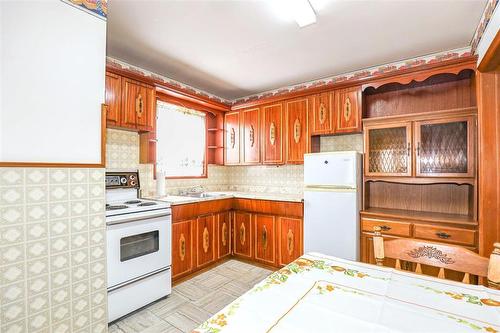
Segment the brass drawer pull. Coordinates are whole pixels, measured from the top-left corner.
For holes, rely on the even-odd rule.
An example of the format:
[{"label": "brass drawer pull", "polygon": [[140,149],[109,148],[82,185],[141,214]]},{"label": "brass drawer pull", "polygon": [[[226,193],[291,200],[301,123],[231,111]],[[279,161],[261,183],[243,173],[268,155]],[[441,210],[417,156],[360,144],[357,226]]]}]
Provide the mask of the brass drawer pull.
[{"label": "brass drawer pull", "polygon": [[380,229],[383,231],[387,231],[391,229],[391,227],[385,225],[381,225],[383,226],[380,226]]},{"label": "brass drawer pull", "polygon": [[452,236],[444,232],[437,232],[436,235],[437,236],[440,238],[445,239],[447,239],[451,237]]}]

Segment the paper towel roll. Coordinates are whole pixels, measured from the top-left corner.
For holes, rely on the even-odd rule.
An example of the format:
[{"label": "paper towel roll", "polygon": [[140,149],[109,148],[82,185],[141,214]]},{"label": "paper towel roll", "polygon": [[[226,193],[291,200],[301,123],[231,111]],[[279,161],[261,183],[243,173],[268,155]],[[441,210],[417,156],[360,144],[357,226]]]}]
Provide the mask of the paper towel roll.
[{"label": "paper towel roll", "polygon": [[158,170],[156,173],[156,196],[165,196],[166,194],[166,183],[165,174],[162,172]]}]

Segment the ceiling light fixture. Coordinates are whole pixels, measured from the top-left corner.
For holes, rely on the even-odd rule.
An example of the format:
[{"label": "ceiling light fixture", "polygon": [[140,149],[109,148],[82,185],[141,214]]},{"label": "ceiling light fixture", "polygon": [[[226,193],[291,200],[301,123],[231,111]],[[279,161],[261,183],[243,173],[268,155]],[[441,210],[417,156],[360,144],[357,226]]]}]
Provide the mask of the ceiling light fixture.
[{"label": "ceiling light fixture", "polygon": [[280,16],[285,16],[296,21],[300,28],[307,26],[311,24],[316,23],[316,15],[313,8],[311,4],[308,0],[276,0],[279,5]]}]

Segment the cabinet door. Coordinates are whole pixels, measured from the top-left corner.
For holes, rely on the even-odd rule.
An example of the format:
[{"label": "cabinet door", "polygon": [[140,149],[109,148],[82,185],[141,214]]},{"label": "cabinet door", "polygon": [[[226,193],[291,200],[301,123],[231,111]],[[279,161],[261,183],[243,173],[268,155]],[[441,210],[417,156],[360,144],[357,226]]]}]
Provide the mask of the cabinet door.
[{"label": "cabinet door", "polygon": [[278,104],[267,105],[262,107],[262,141],[262,150],[263,148],[262,160],[264,164],[280,164],[284,163],[283,156],[283,103],[276,103]]},{"label": "cabinet door", "polygon": [[474,149],[475,135],[475,116],[467,116],[461,117],[414,122],[414,136],[416,160],[416,176],[437,177],[475,177],[474,167],[475,153]]},{"label": "cabinet door", "polygon": [[146,97],[141,83],[127,78],[122,78],[122,102],[121,123],[121,127],[128,128],[137,129],[137,114],[140,107],[146,103]]},{"label": "cabinet door", "polygon": [[141,85],[139,99],[137,106],[136,104],[137,111],[136,109],[137,129],[141,132],[145,132],[154,131],[155,127],[156,117],[156,105],[155,92],[154,87],[142,84]]},{"label": "cabinet door", "polygon": [[286,159],[287,163],[298,164],[303,163],[304,159],[304,154],[308,152],[309,139],[308,128],[308,115],[311,103],[309,98],[300,98],[294,100],[285,102],[286,106],[286,118],[287,136],[286,141],[287,145],[286,154],[287,154]]},{"label": "cabinet door", "polygon": [[214,215],[210,215],[206,216],[201,216],[197,218],[196,223],[196,266],[197,268],[213,262],[215,259],[215,222]]},{"label": "cabinet door", "polygon": [[187,220],[185,221],[172,223],[172,277],[174,278],[189,273],[193,268],[193,253],[192,230],[196,220]]},{"label": "cabinet door", "polygon": [[335,127],[335,133],[346,133],[361,132],[362,103],[361,100],[362,92],[361,87],[352,87],[345,89],[340,89],[335,91],[335,96],[336,106],[334,111],[336,120]]},{"label": "cabinet door", "polygon": [[274,216],[255,214],[255,259],[264,262],[268,264],[275,265],[276,261],[276,221]]},{"label": "cabinet door", "polygon": [[233,235],[234,235],[233,248],[234,254],[248,258],[252,258],[252,237],[251,214],[243,212],[234,212]]},{"label": "cabinet door", "polygon": [[243,163],[248,164],[258,164],[260,161],[260,131],[259,112],[259,108],[255,108],[251,109],[242,111],[243,135]]},{"label": "cabinet door", "polygon": [[108,106],[106,115],[107,125],[115,127],[120,126],[121,97],[121,77],[115,73],[106,72],[105,83],[105,104]]},{"label": "cabinet door", "polygon": [[314,101],[314,109],[312,118],[311,135],[328,134],[332,134],[333,132],[332,109],[333,111],[334,93],[332,92],[327,92],[316,95]]},{"label": "cabinet door", "polygon": [[240,163],[240,112],[229,112],[225,114],[225,165],[235,165]]},{"label": "cabinet door", "polygon": [[279,245],[279,260],[278,264],[282,266],[287,264],[291,262],[299,257],[303,254],[303,249],[302,245],[303,243],[302,238],[303,223],[302,219],[279,217],[279,233],[278,237]]},{"label": "cabinet door", "polygon": [[411,176],[412,172],[411,128],[411,122],[404,122],[390,124],[365,126],[364,134],[365,164],[365,175],[370,176]]},{"label": "cabinet door", "polygon": [[217,214],[217,228],[218,242],[217,240],[218,248],[218,253],[217,258],[219,259],[225,257],[231,253],[231,229],[230,216],[231,216],[230,212],[225,212]]}]

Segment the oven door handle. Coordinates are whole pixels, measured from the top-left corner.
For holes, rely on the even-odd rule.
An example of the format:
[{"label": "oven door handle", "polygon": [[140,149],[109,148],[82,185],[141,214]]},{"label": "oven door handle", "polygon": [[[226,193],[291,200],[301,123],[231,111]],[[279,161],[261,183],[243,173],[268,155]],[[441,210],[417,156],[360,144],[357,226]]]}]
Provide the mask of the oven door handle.
[{"label": "oven door handle", "polygon": [[113,225],[121,224],[130,222],[134,222],[151,219],[154,218],[171,216],[170,210],[167,212],[163,211],[153,212],[148,212],[149,214],[148,215],[144,215],[138,216],[134,214],[131,214],[131,216],[121,216],[120,218],[115,221],[111,220],[110,222],[109,219],[106,223],[108,226]]}]

